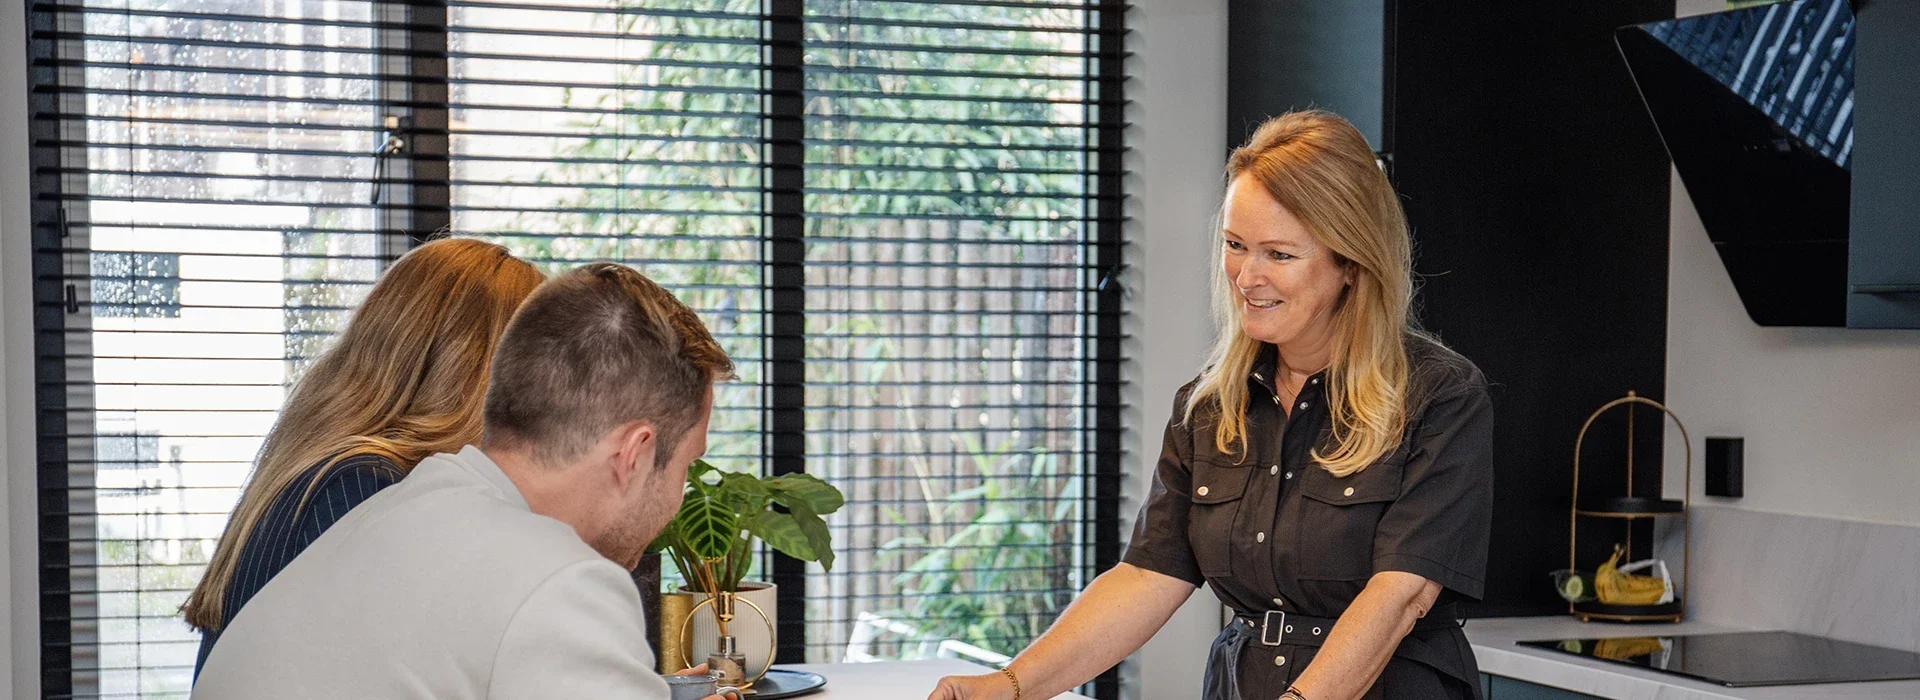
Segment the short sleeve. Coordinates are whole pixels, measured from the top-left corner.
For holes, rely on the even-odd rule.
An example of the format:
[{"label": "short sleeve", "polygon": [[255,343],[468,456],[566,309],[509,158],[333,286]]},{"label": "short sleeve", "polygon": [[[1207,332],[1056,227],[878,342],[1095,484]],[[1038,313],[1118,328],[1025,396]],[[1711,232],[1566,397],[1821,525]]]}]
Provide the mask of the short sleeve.
[{"label": "short sleeve", "polygon": [[608,560],[596,559],[573,564],[555,573],[524,600],[508,624],[495,655],[487,697],[499,700],[574,698],[585,700],[668,700],[670,690],[658,674],[646,637],[646,621],[637,590],[626,572]]},{"label": "short sleeve", "polygon": [[1150,492],[1137,517],[1132,537],[1123,561],[1134,566],[1183,580],[1198,586],[1204,581],[1190,544],[1188,526],[1192,502],[1188,495],[1191,482],[1191,449],[1189,432],[1183,424],[1183,407],[1187,391],[1183,389],[1176,397],[1173,413],[1163,437],[1163,443]]},{"label": "short sleeve", "polygon": [[1493,478],[1492,459],[1493,411],[1484,385],[1477,384],[1431,403],[1418,420],[1402,475],[1401,496],[1387,508],[1375,531],[1373,571],[1399,571],[1417,574],[1469,599],[1479,600],[1483,594],[1491,520]]}]

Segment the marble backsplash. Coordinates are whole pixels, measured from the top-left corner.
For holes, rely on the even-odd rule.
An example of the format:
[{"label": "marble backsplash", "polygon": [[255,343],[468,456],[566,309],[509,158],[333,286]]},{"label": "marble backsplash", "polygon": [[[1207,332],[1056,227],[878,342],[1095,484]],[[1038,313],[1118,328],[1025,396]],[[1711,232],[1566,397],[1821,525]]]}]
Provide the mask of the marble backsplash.
[{"label": "marble backsplash", "polygon": [[[1785,630],[1920,652],[1920,526],[1869,522],[1745,510],[1728,506],[1695,504],[1693,512],[1691,593],[1688,597],[1690,619],[1734,627]],[[1679,552],[1664,545],[1674,541],[1676,532],[1663,532],[1662,554],[1672,566],[1680,561]]]}]

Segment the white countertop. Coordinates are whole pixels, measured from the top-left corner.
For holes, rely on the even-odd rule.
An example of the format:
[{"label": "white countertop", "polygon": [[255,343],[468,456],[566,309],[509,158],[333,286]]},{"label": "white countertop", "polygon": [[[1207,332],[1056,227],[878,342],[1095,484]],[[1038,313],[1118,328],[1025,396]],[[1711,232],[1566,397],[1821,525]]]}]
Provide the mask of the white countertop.
[{"label": "white countertop", "polygon": [[[1801,700],[1814,697],[1837,700],[1920,700],[1920,681],[1892,681],[1742,688],[1729,688],[1669,674],[1518,645],[1519,641],[1572,638],[1606,638],[1746,631],[1738,628],[1702,623],[1632,625],[1580,622],[1568,616],[1474,619],[1464,627],[1482,672],[1518,680],[1616,700]],[[941,676],[989,673],[991,668],[953,659],[856,664],[782,664],[779,668],[819,673],[829,680],[824,692],[806,697],[812,700],[921,700],[929,695]],[[1057,696],[1056,700],[1090,700],[1072,693]]]},{"label": "white countertop", "polygon": [[1474,619],[1464,627],[1482,672],[1531,683],[1618,700],[1798,700],[1814,697],[1841,700],[1920,700],[1920,681],[1891,681],[1741,688],[1730,688],[1669,674],[1536,648],[1518,646],[1516,642],[1572,638],[1603,638],[1747,631],[1742,629],[1696,622],[1634,625],[1582,622],[1567,616]]},{"label": "white countertop", "polygon": [[[824,692],[804,697],[810,700],[924,700],[933,690],[940,678],[951,675],[971,675],[995,672],[991,668],[956,659],[937,659],[933,660],[880,662],[859,664],[802,664],[778,665],[774,668],[818,673],[828,680]],[[1057,696],[1054,700],[1091,700],[1081,695],[1070,693]]]}]

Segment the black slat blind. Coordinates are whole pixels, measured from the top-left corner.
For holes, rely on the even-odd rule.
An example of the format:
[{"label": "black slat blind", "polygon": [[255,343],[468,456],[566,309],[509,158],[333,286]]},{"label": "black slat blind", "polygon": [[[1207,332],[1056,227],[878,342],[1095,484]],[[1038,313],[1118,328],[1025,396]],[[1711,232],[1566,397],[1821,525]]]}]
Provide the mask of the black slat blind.
[{"label": "black slat blind", "polygon": [[380,268],[380,239],[370,183],[379,116],[370,2],[258,0],[65,0],[30,3],[38,393],[43,689],[46,697],[186,697],[198,638],[175,613],[201,571],[287,386],[364,293]]},{"label": "black slat blind", "polygon": [[1103,358],[1117,362],[1118,289],[1100,290],[1119,253],[1120,10],[1104,3],[807,0],[804,4],[804,86],[805,470],[842,486],[852,504],[833,521],[842,559],[832,572],[807,571],[805,649],[809,662],[951,656],[998,664],[1040,634],[1078,590],[1117,559],[1117,518],[1094,507],[1096,493],[1117,494],[1117,452],[1101,431],[1117,427],[1117,394],[1102,396]]},{"label": "black slat blind", "polygon": [[707,458],[724,469],[759,469],[763,451],[765,330],[763,96],[762,18],[757,0],[610,1],[570,0],[537,3],[467,0],[450,4],[447,17],[452,229],[500,243],[551,272],[593,260],[615,260],[641,269],[701,314],[738,366],[740,380],[718,390]]},{"label": "black slat blind", "polygon": [[643,269],[697,309],[740,364],[742,379],[719,392],[709,457],[727,469],[812,472],[842,487],[853,503],[832,519],[840,561],[831,573],[773,556],[760,574],[782,585],[782,661],[835,661],[956,655],[990,663],[1032,639],[1091,576],[1118,561],[1120,295],[1121,3],[996,0],[457,0],[417,3],[329,0],[53,0],[31,3],[42,549],[43,683],[49,697],[184,697],[197,640],[174,612],[199,574],[285,391],[395,254],[442,228],[499,242],[552,271],[585,260],[615,259]]}]

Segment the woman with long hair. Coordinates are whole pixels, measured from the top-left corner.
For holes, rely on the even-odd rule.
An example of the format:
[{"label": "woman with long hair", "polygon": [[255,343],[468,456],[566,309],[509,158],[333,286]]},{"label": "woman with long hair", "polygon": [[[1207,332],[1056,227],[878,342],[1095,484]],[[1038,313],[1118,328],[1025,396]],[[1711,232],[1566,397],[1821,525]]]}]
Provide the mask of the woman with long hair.
[{"label": "woman with long hair", "polygon": [[1400,203],[1361,133],[1338,116],[1308,110],[1268,120],[1229,160],[1212,295],[1220,331],[1206,369],[1177,393],[1152,485],[1122,563],[1095,580],[1048,631],[999,673],[943,679],[933,700],[1046,698],[1086,682],[1144,645],[1201,583],[1207,583],[1236,618],[1212,644],[1201,697],[1207,700],[1418,700],[1479,697],[1478,672],[1454,603],[1481,596],[1491,520],[1491,409],[1484,378],[1475,366],[1414,326],[1411,242]]},{"label": "woman with long hair", "polygon": [[430,241],[401,257],[381,276],[332,346],[319,357],[296,384],[264,442],[255,465],[201,581],[182,606],[188,624],[203,633],[196,672],[228,623],[269,580],[354,506],[401,479],[419,460],[438,452],[454,452],[479,439],[489,366],[495,345],[517,307],[545,280],[541,273],[500,246],[476,240],[452,238]]}]

